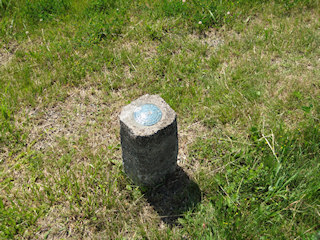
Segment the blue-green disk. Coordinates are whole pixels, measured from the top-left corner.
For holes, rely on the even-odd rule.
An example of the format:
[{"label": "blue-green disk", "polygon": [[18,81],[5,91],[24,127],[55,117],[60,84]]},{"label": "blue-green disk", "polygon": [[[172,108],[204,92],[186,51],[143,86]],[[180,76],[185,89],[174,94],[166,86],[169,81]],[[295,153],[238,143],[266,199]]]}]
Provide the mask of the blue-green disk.
[{"label": "blue-green disk", "polygon": [[152,104],[145,104],[136,108],[136,109],[134,112],[134,118],[137,123],[143,126],[151,126],[157,123],[161,120],[162,116],[162,112],[161,111],[156,105]]}]

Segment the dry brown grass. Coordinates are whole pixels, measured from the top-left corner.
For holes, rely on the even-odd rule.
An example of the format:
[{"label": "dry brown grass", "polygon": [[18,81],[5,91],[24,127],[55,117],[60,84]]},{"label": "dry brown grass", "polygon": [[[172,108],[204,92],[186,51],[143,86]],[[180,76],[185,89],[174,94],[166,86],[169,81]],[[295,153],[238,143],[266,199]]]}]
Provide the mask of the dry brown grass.
[{"label": "dry brown grass", "polygon": [[14,54],[18,47],[18,44],[14,42],[7,44],[3,44],[5,43],[0,42],[0,47],[1,45],[0,52],[0,67],[4,67],[11,61],[14,56]]},{"label": "dry brown grass", "polygon": [[88,136],[88,144],[93,152],[102,145],[107,146],[116,142],[118,135],[115,131],[118,125],[117,118],[121,102],[119,98],[121,99],[120,94],[112,93],[111,101],[108,101],[107,98],[101,90],[97,90],[90,87],[86,88],[68,90],[68,96],[64,102],[58,102],[54,105],[47,108],[42,106],[31,109],[26,109],[18,115],[17,120],[19,128],[23,126],[29,130],[28,145],[31,145],[33,149],[38,150],[45,151],[56,148],[58,143],[58,138],[64,138],[73,142],[77,142],[83,135]]}]

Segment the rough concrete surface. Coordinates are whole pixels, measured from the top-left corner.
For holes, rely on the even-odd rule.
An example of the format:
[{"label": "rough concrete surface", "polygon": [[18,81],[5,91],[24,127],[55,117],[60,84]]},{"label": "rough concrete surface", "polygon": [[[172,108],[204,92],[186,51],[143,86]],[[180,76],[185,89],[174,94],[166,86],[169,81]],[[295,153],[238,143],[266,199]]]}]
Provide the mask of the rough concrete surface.
[{"label": "rough concrete surface", "polygon": [[[152,186],[164,180],[167,175],[172,173],[176,170],[177,164],[178,145],[177,126],[176,114],[164,100],[160,96],[154,95],[144,95],[123,108],[120,117],[120,131],[124,169],[126,173],[136,184],[146,186]],[[143,104],[153,104],[160,108],[162,115],[161,120],[152,126],[143,126],[138,124],[134,119],[133,114],[135,110]]]}]

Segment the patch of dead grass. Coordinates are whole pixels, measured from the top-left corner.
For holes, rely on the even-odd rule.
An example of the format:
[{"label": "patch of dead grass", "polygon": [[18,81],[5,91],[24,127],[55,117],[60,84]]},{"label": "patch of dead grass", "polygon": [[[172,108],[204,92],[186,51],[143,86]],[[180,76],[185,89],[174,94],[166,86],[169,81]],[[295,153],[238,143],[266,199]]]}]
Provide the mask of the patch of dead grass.
[{"label": "patch of dead grass", "polygon": [[14,52],[15,52],[17,48],[17,44],[13,43],[6,45],[0,43],[2,46],[0,49],[0,67],[4,67],[5,66],[12,60],[14,56]]},{"label": "patch of dead grass", "polygon": [[186,122],[181,121],[181,123],[179,124],[179,118],[178,120],[178,124],[180,126],[178,130],[179,141],[179,145],[178,164],[180,166],[191,176],[193,176],[193,172],[196,171],[199,166],[199,163],[189,158],[189,151],[190,147],[194,144],[198,137],[205,138],[209,137],[212,133],[213,132],[200,121],[190,124]]},{"label": "patch of dead grass", "polygon": [[38,107],[31,109],[26,109],[17,116],[17,126],[29,130],[27,143],[35,150],[40,151],[46,151],[50,148],[53,149],[57,147],[58,139],[64,138],[72,142],[77,142],[83,136],[87,136],[87,143],[93,152],[101,146],[108,146],[115,143],[118,137],[116,131],[118,124],[119,105],[123,102],[117,100],[117,94],[113,94],[109,101],[102,90],[90,88],[73,89],[69,91],[68,96],[64,102],[59,102],[55,105],[48,108]]},{"label": "patch of dead grass", "polygon": [[212,28],[205,32],[201,34],[192,33],[194,34],[189,34],[188,38],[191,40],[200,42],[202,45],[206,45],[209,49],[216,49],[220,46],[224,44],[224,39],[221,34],[221,30],[219,30],[219,31],[213,28]]},{"label": "patch of dead grass", "polygon": [[144,43],[142,45],[141,42],[129,40],[127,40],[121,44],[120,45],[120,50],[125,50],[123,51],[131,52],[137,50],[144,55],[144,59],[153,58],[157,53],[157,47],[160,45],[156,42],[154,41],[150,41],[146,40],[142,42]]}]

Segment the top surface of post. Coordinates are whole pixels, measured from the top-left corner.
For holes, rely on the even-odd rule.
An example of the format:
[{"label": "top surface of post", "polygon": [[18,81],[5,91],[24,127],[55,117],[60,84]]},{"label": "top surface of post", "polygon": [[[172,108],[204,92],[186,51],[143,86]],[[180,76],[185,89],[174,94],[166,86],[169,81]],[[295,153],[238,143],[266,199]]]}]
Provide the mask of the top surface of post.
[{"label": "top surface of post", "polygon": [[148,95],[148,94],[139,98],[132,102],[128,105],[123,108],[120,114],[120,121],[126,125],[134,135],[140,136],[144,136],[151,135],[166,127],[172,123],[176,118],[176,113],[171,108],[160,96],[156,95]]}]

